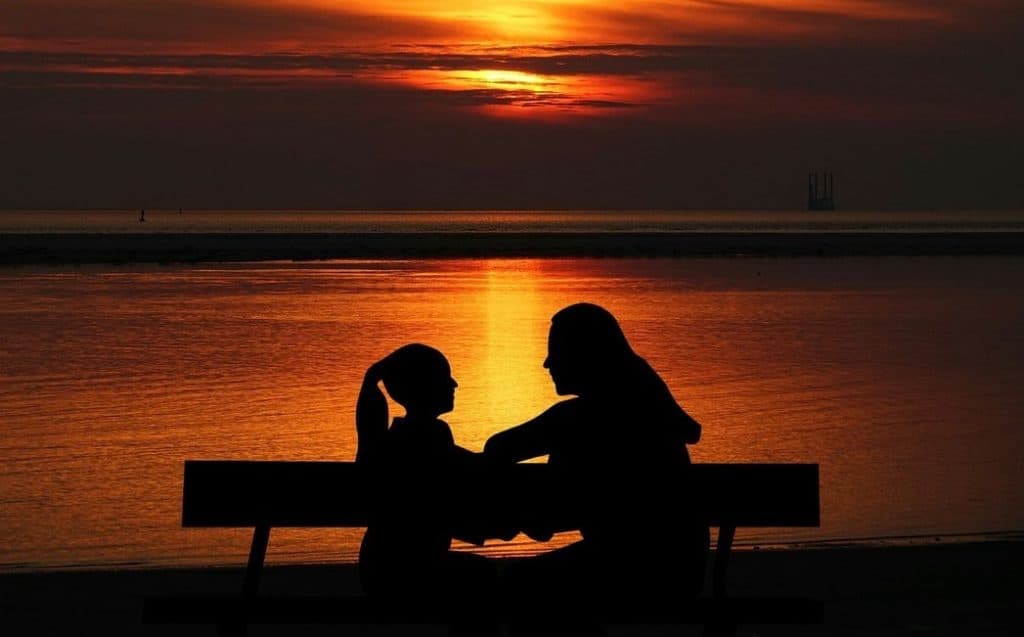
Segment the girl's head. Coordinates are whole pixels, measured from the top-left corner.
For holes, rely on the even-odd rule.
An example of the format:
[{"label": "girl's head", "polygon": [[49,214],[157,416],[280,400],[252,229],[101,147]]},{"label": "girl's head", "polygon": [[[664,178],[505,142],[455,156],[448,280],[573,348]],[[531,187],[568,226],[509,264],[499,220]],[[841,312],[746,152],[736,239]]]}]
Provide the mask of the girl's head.
[{"label": "girl's head", "polygon": [[451,375],[451,371],[448,361],[440,351],[425,345],[416,343],[403,346],[391,353],[380,362],[381,378],[388,393],[394,400],[405,408],[409,416],[433,418],[451,411],[454,407],[454,393],[457,383]]},{"label": "girl's head", "polygon": [[557,393],[561,395],[571,394],[582,395],[607,389],[621,376],[636,357],[617,321],[611,313],[599,306],[587,303],[578,303],[562,309],[553,316],[548,341],[548,354],[543,366],[548,369],[555,384]]}]

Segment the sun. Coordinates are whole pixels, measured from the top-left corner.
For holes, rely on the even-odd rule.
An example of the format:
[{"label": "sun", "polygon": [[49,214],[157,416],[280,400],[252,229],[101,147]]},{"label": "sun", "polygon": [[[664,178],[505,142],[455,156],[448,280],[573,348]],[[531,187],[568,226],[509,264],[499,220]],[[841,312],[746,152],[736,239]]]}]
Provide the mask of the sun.
[{"label": "sun", "polygon": [[492,69],[482,69],[478,70],[464,70],[453,72],[449,75],[451,84],[475,88],[488,88],[509,91],[530,91],[536,93],[542,93],[549,90],[558,82],[553,78],[521,71]]}]

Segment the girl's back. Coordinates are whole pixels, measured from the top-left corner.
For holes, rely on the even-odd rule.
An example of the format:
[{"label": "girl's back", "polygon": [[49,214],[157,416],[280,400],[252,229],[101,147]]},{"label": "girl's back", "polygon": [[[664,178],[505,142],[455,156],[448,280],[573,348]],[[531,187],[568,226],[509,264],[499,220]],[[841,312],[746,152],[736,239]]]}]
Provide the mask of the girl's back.
[{"label": "girl's back", "polygon": [[448,523],[447,503],[453,466],[457,458],[456,448],[450,429],[444,421],[433,419],[419,421],[407,418],[396,418],[389,429],[374,474],[379,486],[379,503],[364,537],[360,552],[360,566],[365,576],[375,579],[374,573],[389,575],[397,570],[406,571],[411,566],[424,566],[441,560],[450,548],[451,532]]}]

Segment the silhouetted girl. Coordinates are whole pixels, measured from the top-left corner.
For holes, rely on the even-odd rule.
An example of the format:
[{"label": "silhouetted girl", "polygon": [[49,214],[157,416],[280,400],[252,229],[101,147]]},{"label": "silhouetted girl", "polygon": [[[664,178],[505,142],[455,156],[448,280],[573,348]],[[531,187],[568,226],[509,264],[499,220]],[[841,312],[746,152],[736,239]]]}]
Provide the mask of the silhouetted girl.
[{"label": "silhouetted girl", "polygon": [[[449,604],[476,614],[482,605],[490,603],[496,580],[495,569],[484,556],[450,551],[453,534],[451,505],[468,465],[480,462],[480,456],[455,445],[449,425],[437,417],[453,409],[456,384],[446,358],[437,350],[417,343],[401,347],[367,371],[357,404],[356,415],[358,438],[357,463],[367,468],[380,499],[361,545],[359,567],[363,588],[370,597],[433,604]],[[407,411],[387,426],[387,402],[378,384],[381,380],[392,398]],[[478,632],[488,627],[476,627],[468,632]]]},{"label": "silhouetted girl", "polygon": [[[549,371],[558,394],[577,396],[558,403],[528,422],[495,435],[486,443],[484,454],[499,462],[514,462],[549,454],[549,462],[565,484],[566,506],[576,508],[582,517],[581,542],[531,558],[507,569],[507,593],[524,602],[595,601],[631,599],[635,601],[680,600],[681,596],[695,596],[701,591],[709,541],[708,526],[688,510],[685,482],[690,461],[685,445],[699,440],[701,426],[679,406],[658,374],[632,350],[615,318],[607,310],[592,304],[575,304],[560,311],[552,318],[545,366]],[[529,533],[544,540],[551,534],[541,529]]]}]

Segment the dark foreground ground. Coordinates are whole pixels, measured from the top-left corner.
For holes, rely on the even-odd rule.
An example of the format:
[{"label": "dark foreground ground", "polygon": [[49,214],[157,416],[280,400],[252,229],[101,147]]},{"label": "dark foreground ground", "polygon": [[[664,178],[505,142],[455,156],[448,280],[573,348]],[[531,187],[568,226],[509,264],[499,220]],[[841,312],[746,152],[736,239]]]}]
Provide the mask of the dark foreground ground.
[{"label": "dark foreground ground", "polygon": [[[839,548],[779,551],[750,551],[737,553],[730,568],[731,592],[736,595],[803,595],[822,599],[826,605],[826,624],[817,626],[742,627],[739,635],[1020,635],[1018,607],[1024,597],[1024,542],[985,543],[883,548]],[[157,594],[220,592],[238,592],[242,573],[237,569],[170,570],[37,573],[0,575],[0,634],[9,635],[214,635],[210,626],[147,626],[140,624],[141,596]],[[268,568],[263,584],[263,592],[318,595],[359,592],[354,566],[300,566]],[[249,635],[446,635],[445,628],[433,626],[328,626],[307,625],[287,627],[253,626]],[[700,627],[610,626],[609,636],[700,635]]]},{"label": "dark foreground ground", "polygon": [[915,256],[1024,255],[1024,232],[907,233],[903,232],[799,233],[641,232],[589,233],[580,232],[566,233],[396,233],[382,232],[341,234],[297,233],[242,233],[220,234],[179,233],[95,234],[0,234],[0,265],[119,263],[162,263],[353,258],[490,257],[595,257],[780,256]]}]

